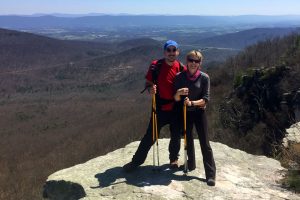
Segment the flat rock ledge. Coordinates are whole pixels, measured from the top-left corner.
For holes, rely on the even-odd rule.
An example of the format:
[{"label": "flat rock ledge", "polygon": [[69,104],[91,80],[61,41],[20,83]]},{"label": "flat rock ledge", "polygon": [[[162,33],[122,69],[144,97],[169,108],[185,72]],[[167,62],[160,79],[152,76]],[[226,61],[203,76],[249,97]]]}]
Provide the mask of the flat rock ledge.
[{"label": "flat rock ledge", "polygon": [[[43,197],[53,200],[65,200],[72,199],[95,200],[101,199],[105,200],[112,199],[127,200],[144,199],[163,200],[195,199],[230,200],[228,199],[246,200],[269,199],[275,200],[280,199],[293,200],[300,199],[300,195],[282,188],[279,182],[286,170],[282,167],[278,161],[264,156],[257,156],[232,148],[220,143],[211,142],[217,168],[216,187],[211,187],[206,184],[204,171],[199,141],[195,140],[195,146],[197,162],[197,168],[185,175],[179,170],[172,170],[168,169],[168,149],[169,139],[160,139],[159,142],[161,169],[159,172],[153,171],[152,162],[152,148],[149,153],[146,162],[134,172],[129,174],[122,171],[122,166],[131,160],[132,156],[137,148],[139,141],[131,143],[125,147],[75,166],[61,170],[49,176],[44,186]],[[183,162],[183,156],[179,157],[182,165]]]}]

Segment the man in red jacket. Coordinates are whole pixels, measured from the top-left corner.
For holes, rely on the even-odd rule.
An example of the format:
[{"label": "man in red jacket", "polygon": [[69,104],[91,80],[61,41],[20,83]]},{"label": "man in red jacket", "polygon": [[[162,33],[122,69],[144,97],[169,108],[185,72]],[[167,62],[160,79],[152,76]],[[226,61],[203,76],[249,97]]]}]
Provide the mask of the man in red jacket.
[{"label": "man in red jacket", "polygon": [[[158,134],[160,133],[160,129],[164,126],[168,124],[170,128],[171,138],[169,146],[169,156],[171,167],[174,168],[178,167],[178,155],[180,147],[180,134],[176,133],[179,131],[179,124],[176,112],[174,108],[174,93],[175,95],[174,87],[174,83],[175,77],[178,72],[182,71],[184,67],[177,59],[179,52],[178,45],[175,41],[169,40],[164,45],[164,59],[156,60],[152,62],[146,75],[146,85],[149,89],[148,90],[151,95],[156,94],[157,110],[157,120]],[[153,144],[152,131],[152,119],[151,117],[146,133],[142,139],[136,152],[132,159],[133,160],[122,167],[126,172],[130,172],[134,170],[144,162],[150,149]]]}]

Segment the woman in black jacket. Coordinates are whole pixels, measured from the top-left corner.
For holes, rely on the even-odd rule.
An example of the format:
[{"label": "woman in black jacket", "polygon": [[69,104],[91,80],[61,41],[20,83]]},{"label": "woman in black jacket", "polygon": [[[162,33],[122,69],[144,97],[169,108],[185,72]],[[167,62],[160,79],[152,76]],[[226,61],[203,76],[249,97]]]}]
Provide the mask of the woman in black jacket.
[{"label": "woman in black jacket", "polygon": [[188,170],[194,170],[196,166],[195,161],[194,143],[192,133],[193,125],[195,125],[200,142],[200,143],[205,171],[207,184],[211,186],[215,186],[216,169],[212,149],[209,143],[208,136],[207,118],[206,117],[205,108],[209,100],[210,90],[210,83],[209,76],[205,73],[200,71],[200,69],[203,58],[202,54],[198,51],[194,50],[187,54],[186,58],[187,66],[187,71],[184,71],[178,74],[175,79],[174,85],[176,93],[174,97],[176,101],[184,103],[187,107],[186,131],[187,137]]}]

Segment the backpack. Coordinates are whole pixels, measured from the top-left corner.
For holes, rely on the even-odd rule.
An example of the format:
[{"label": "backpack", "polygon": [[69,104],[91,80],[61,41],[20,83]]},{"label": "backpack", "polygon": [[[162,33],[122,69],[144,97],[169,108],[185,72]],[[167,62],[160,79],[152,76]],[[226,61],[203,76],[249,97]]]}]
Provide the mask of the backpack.
[{"label": "backpack", "polygon": [[[155,84],[157,84],[158,77],[160,72],[161,66],[163,65],[164,59],[160,59],[158,60],[157,60],[156,64],[152,64],[150,67],[150,69],[152,72],[152,82]],[[184,69],[184,66],[182,62],[178,61],[180,66],[180,71],[181,73]],[[143,91],[140,92],[142,93],[147,89],[151,86],[150,85],[146,85]]]}]

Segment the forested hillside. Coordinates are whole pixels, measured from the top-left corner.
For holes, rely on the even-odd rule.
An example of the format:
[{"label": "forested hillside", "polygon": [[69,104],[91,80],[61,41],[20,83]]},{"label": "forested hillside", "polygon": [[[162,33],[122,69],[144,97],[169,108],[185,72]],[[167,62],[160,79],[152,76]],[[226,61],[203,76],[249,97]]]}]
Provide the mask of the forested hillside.
[{"label": "forested hillside", "polygon": [[[300,59],[300,35],[291,35],[286,37],[273,39],[248,47],[236,56],[230,59],[220,68],[216,70],[212,69],[210,71],[212,82],[212,94],[214,89],[218,92],[214,101],[214,110],[213,114],[215,119],[218,110],[220,119],[215,125],[221,132],[216,136],[234,147],[240,148],[252,153],[271,155],[276,155],[280,149],[280,145],[285,133],[285,129],[295,122],[294,112],[297,106],[299,96],[300,82],[300,67],[299,63]],[[222,92],[223,96],[219,96]]]}]

